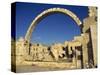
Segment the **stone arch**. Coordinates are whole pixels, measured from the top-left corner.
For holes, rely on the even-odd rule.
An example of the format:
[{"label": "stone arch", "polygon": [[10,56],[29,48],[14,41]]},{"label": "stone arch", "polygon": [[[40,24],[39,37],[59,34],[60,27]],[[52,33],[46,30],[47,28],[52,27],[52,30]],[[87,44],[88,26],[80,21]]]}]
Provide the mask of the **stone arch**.
[{"label": "stone arch", "polygon": [[37,18],[36,16],[35,18],[32,22],[30,26],[27,31],[26,35],[25,36],[25,40],[29,42],[30,42],[30,39],[33,31],[35,27],[42,19],[51,14],[56,13],[62,13],[69,16],[76,22],[79,27],[82,23],[80,20],[74,13],[67,9],[63,8],[51,8],[49,9],[48,9],[44,11],[38,15],[37,14]]}]

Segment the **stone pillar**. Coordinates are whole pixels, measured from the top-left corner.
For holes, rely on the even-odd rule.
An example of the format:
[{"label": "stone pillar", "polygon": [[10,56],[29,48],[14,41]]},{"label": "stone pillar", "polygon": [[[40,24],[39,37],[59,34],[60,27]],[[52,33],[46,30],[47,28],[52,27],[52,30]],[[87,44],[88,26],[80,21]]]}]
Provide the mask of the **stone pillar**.
[{"label": "stone pillar", "polygon": [[92,42],[93,54],[94,66],[97,66],[97,31],[96,33],[97,29],[96,25],[91,25],[93,26],[90,26],[91,39]]},{"label": "stone pillar", "polygon": [[88,64],[87,66],[88,62],[88,49],[87,45],[89,41],[89,35],[85,33],[83,34],[82,35],[83,38],[82,43],[82,47],[83,59],[83,67],[86,68],[87,68]]},{"label": "stone pillar", "polygon": [[[97,37],[97,31],[96,33],[97,29],[97,26],[96,28],[97,24],[97,8],[95,7],[88,7],[89,11],[88,9],[89,14],[88,12],[88,17],[83,20],[83,32],[84,34],[87,33],[91,36],[89,36],[90,40],[89,38],[89,43],[91,44],[91,48],[88,48],[89,51],[93,51],[92,57],[94,58],[92,59],[89,58],[89,64],[91,64],[90,59],[91,60],[92,60],[93,63],[92,64],[94,64],[94,66],[97,66],[97,39],[96,41]],[[91,55],[91,52],[89,52],[89,55]],[[93,61],[94,61],[95,62],[93,62]]]},{"label": "stone pillar", "polygon": [[76,65],[77,61],[76,54],[76,50],[73,42],[72,48],[73,60],[73,62],[76,66],[77,68],[77,63]]},{"label": "stone pillar", "polygon": [[87,33],[82,34],[80,35],[82,36],[74,37],[74,39],[80,42],[82,46],[82,62],[81,60],[82,64],[80,65],[83,65],[83,68],[86,68],[86,66],[88,63],[88,49],[87,45],[89,41],[89,34]]},{"label": "stone pillar", "polygon": [[81,64],[81,60],[78,59],[78,56],[81,56],[81,52],[76,49],[76,54],[77,64],[76,62],[77,66],[77,69],[81,69],[82,65]]},{"label": "stone pillar", "polygon": [[72,59],[74,60],[72,60],[73,66],[74,64],[77,69],[77,61],[76,54],[75,54]]}]

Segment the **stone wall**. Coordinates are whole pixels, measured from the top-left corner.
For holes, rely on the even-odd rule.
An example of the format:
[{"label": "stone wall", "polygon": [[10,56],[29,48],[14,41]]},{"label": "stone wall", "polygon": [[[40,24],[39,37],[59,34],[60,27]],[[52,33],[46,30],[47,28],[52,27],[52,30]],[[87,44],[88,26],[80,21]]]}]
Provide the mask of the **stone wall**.
[{"label": "stone wall", "polygon": [[[83,23],[80,29],[82,29],[82,32],[80,36],[75,36],[73,40],[71,41],[65,41],[64,44],[60,43],[56,43],[51,45],[50,47],[42,45],[43,44],[32,44],[28,41],[23,38],[20,38],[16,41],[15,42],[12,38],[12,54],[11,52],[12,58],[12,63],[17,65],[21,65],[26,61],[30,62],[31,61],[39,61],[43,62],[50,61],[48,62],[55,61],[53,62],[63,61],[63,59],[66,63],[69,62],[75,65],[76,65],[77,68],[86,68],[91,67],[89,66],[96,67],[97,65],[97,31],[96,33],[97,29],[97,9],[94,7],[89,7],[89,13],[87,17],[83,20]],[[55,11],[59,11],[62,12],[59,8],[53,8],[55,9],[50,9],[45,12],[44,12],[35,18],[37,19],[47,12],[51,10]],[[30,36],[33,30],[31,29],[34,28],[34,26],[35,25],[30,25],[33,26],[32,28],[28,29],[32,31],[30,31],[27,32],[26,38],[29,37],[30,39]],[[74,18],[79,25],[80,25],[80,21],[77,20],[75,15],[74,14]],[[69,14],[67,13],[71,13],[67,10],[62,9],[64,13]],[[93,57],[93,59],[88,57],[91,56]],[[73,16],[73,14],[70,14],[70,16]],[[93,54],[90,53],[94,52],[93,53]],[[81,59],[78,58],[81,57]],[[92,64],[91,62],[92,60]]]}]

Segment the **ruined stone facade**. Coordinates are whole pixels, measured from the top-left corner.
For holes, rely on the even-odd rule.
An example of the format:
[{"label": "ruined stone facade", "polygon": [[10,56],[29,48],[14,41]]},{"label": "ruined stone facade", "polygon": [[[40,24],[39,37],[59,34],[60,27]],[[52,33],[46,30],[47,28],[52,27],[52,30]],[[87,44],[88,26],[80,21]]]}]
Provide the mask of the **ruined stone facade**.
[{"label": "ruined stone facade", "polygon": [[[87,17],[83,20],[83,24],[82,25],[79,19],[78,19],[76,15],[75,15],[71,12],[67,10],[65,10],[61,8],[55,8],[49,9],[38,15],[33,21],[27,32],[26,37],[25,35],[25,39],[23,38],[21,38],[14,43],[15,41],[12,40],[12,62],[14,62],[14,56],[16,59],[16,65],[26,64],[26,62],[30,62],[30,61],[37,62],[37,61],[40,62],[52,62],[50,61],[56,62],[60,62],[58,61],[74,64],[75,68],[88,68],[97,67],[97,31],[96,33],[97,29],[97,8],[93,7],[89,7],[89,12],[88,17]],[[45,46],[41,44],[35,44],[30,43],[30,40],[31,34],[38,20],[39,19],[47,13],[49,13],[50,12],[62,12],[66,14],[69,14],[77,23],[81,28],[80,27],[81,31],[81,35],[79,36],[75,36],[73,40],[71,41],[66,41],[62,44],[63,43],[58,43],[52,44],[52,45],[48,47],[49,46]],[[30,63],[30,64],[31,65],[33,63]],[[56,65],[57,66],[60,64]]]}]

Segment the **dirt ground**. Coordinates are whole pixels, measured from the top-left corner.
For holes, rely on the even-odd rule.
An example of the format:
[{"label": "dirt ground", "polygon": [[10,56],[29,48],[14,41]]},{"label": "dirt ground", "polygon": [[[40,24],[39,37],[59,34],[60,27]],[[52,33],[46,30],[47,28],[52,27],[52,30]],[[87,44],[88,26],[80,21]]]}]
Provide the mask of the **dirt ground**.
[{"label": "dirt ground", "polygon": [[16,72],[20,73],[27,72],[36,72],[47,71],[51,71],[64,70],[75,69],[76,67],[76,65],[71,63],[59,62],[28,62],[27,65],[17,65],[16,70]]}]

